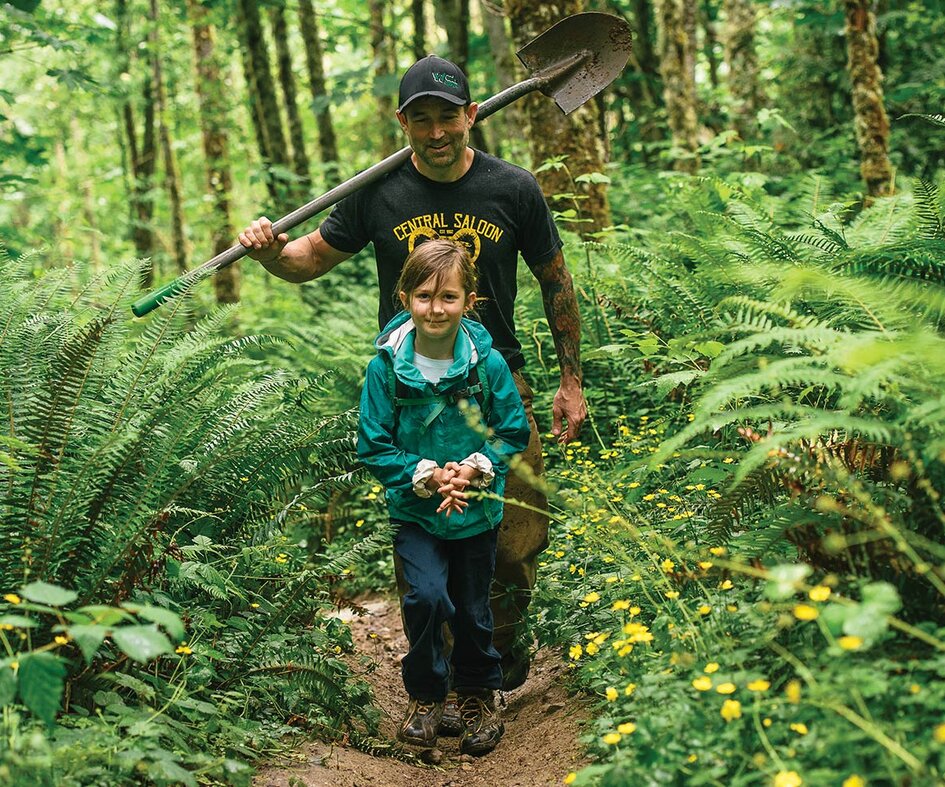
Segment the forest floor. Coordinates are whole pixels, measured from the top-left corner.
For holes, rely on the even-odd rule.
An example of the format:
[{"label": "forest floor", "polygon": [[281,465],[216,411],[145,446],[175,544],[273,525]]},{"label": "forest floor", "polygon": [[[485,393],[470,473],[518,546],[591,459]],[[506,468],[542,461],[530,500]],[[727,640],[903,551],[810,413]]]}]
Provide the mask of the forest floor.
[{"label": "forest floor", "polygon": [[[436,765],[413,758],[406,761],[390,756],[373,756],[349,746],[312,742],[297,750],[288,762],[274,763],[261,770],[254,782],[255,787],[358,787],[369,784],[384,787],[536,787],[560,784],[564,776],[586,764],[578,740],[579,726],[585,714],[579,699],[567,695],[562,679],[565,668],[557,655],[542,649],[534,659],[528,681],[517,690],[499,695],[504,701],[505,735],[494,751],[480,758],[459,754],[458,738],[440,738]],[[400,675],[400,659],[407,651],[396,599],[374,598],[362,603],[368,613],[358,617],[346,610],[340,615],[350,625],[357,654],[370,658],[375,669],[368,674],[382,718],[379,737],[393,742],[407,702]]]}]

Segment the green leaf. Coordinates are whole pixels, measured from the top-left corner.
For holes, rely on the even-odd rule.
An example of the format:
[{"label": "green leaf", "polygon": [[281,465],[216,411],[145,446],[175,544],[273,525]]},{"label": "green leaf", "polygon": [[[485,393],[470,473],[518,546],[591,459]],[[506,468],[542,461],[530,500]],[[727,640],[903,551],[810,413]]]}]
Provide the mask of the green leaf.
[{"label": "green leaf", "polygon": [[575,182],[582,183],[595,183],[593,184],[605,183],[609,184],[611,181],[610,177],[602,173],[596,171],[580,175],[575,178]]},{"label": "green leaf", "polygon": [[723,343],[716,341],[708,341],[695,344],[694,348],[696,351],[709,358],[715,358],[726,347]]},{"label": "green leaf", "polygon": [[125,604],[125,608],[135,613],[140,617],[161,625],[167,630],[173,640],[180,641],[184,639],[185,629],[180,617],[175,613],[165,608],[145,605]]},{"label": "green leaf", "polygon": [[78,594],[73,591],[65,589],[59,586],[40,581],[36,581],[27,585],[18,591],[20,595],[36,603],[45,604],[55,607],[65,606],[75,600]]},{"label": "green leaf", "polygon": [[765,595],[769,600],[778,601],[787,599],[797,591],[799,583],[803,581],[811,572],[811,568],[804,564],[785,564],[772,567],[768,571],[768,581],[764,591]]},{"label": "green leaf", "polygon": [[135,626],[124,626],[113,630],[112,638],[121,650],[130,658],[144,664],[157,656],[173,652],[173,648],[166,636],[153,625],[137,625]]},{"label": "green leaf", "polygon": [[76,643],[80,649],[84,657],[87,664],[89,664],[101,645],[107,633],[107,627],[101,625],[89,624],[87,625],[75,625],[66,628],[66,632]]},{"label": "green leaf", "polygon": [[4,707],[12,702],[16,693],[16,683],[17,685],[16,675],[12,669],[8,667],[0,667],[0,707]]},{"label": "green leaf", "polygon": [[37,624],[31,619],[24,616],[12,614],[7,614],[9,615],[0,616],[0,626],[9,625],[18,628],[34,628]]},{"label": "green leaf", "polygon": [[91,616],[94,622],[106,626],[111,626],[122,621],[132,621],[133,617],[128,613],[121,609],[103,605],[90,605],[81,607],[78,611]]},{"label": "green leaf", "polygon": [[62,660],[50,653],[29,653],[22,657],[19,664],[18,677],[19,696],[30,711],[49,726],[54,724],[56,714],[59,709],[62,695],[66,670]]},{"label": "green leaf", "polygon": [[873,614],[893,614],[900,608],[901,604],[898,592],[894,586],[885,582],[874,582],[865,586],[862,591],[862,603],[864,607],[868,607]]}]

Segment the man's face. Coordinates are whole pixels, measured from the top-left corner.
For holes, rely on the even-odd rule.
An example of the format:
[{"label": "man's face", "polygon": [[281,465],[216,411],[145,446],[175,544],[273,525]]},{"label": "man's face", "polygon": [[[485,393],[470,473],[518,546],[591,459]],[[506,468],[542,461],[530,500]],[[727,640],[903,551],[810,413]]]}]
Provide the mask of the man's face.
[{"label": "man's face", "polygon": [[400,124],[407,136],[410,146],[422,164],[437,173],[447,172],[462,161],[469,139],[469,131],[475,118],[477,107],[474,103],[465,107],[456,105],[437,97],[425,96],[410,103],[402,113],[396,113]]}]

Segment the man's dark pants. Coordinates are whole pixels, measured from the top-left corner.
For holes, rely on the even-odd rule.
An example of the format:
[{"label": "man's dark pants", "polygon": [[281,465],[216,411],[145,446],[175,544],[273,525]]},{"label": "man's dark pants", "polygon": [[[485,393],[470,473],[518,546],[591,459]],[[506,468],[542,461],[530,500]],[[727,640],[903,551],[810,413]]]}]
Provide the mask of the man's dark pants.
[{"label": "man's dark pants", "polygon": [[[493,620],[489,602],[496,550],[497,530],[492,530],[464,539],[449,540],[437,538],[418,525],[410,523],[395,523],[394,547],[409,589],[402,598],[402,614],[411,650],[401,661],[402,675],[407,693],[416,700],[442,702],[451,686],[458,689],[499,689],[502,679],[499,654],[492,645]],[[445,652],[444,623],[453,631],[452,653]]]},{"label": "man's dark pants", "polygon": [[[527,672],[529,643],[525,638],[525,623],[527,610],[536,579],[538,556],[548,545],[548,515],[537,512],[547,510],[546,495],[511,471],[507,478],[504,496],[511,502],[505,504],[503,521],[499,527],[491,605],[494,619],[493,643],[502,658],[503,689],[510,690],[523,683]],[[544,473],[540,436],[532,411],[533,393],[519,370],[513,376],[524,405],[531,429],[529,444],[520,457],[536,478],[542,478]],[[407,590],[401,563],[395,550],[394,561],[398,588],[402,601]],[[510,501],[520,501],[529,507],[520,507]]]}]

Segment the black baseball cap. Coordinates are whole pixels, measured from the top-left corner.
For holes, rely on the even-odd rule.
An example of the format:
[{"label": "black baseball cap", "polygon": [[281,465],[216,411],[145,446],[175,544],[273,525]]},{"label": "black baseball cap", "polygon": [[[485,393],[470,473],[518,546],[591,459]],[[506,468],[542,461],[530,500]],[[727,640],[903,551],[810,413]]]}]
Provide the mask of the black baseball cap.
[{"label": "black baseball cap", "polygon": [[405,73],[400,83],[398,112],[402,112],[407,105],[415,99],[426,96],[438,97],[457,105],[465,105],[471,102],[467,77],[458,66],[450,61],[434,55],[428,55],[415,63]]}]

